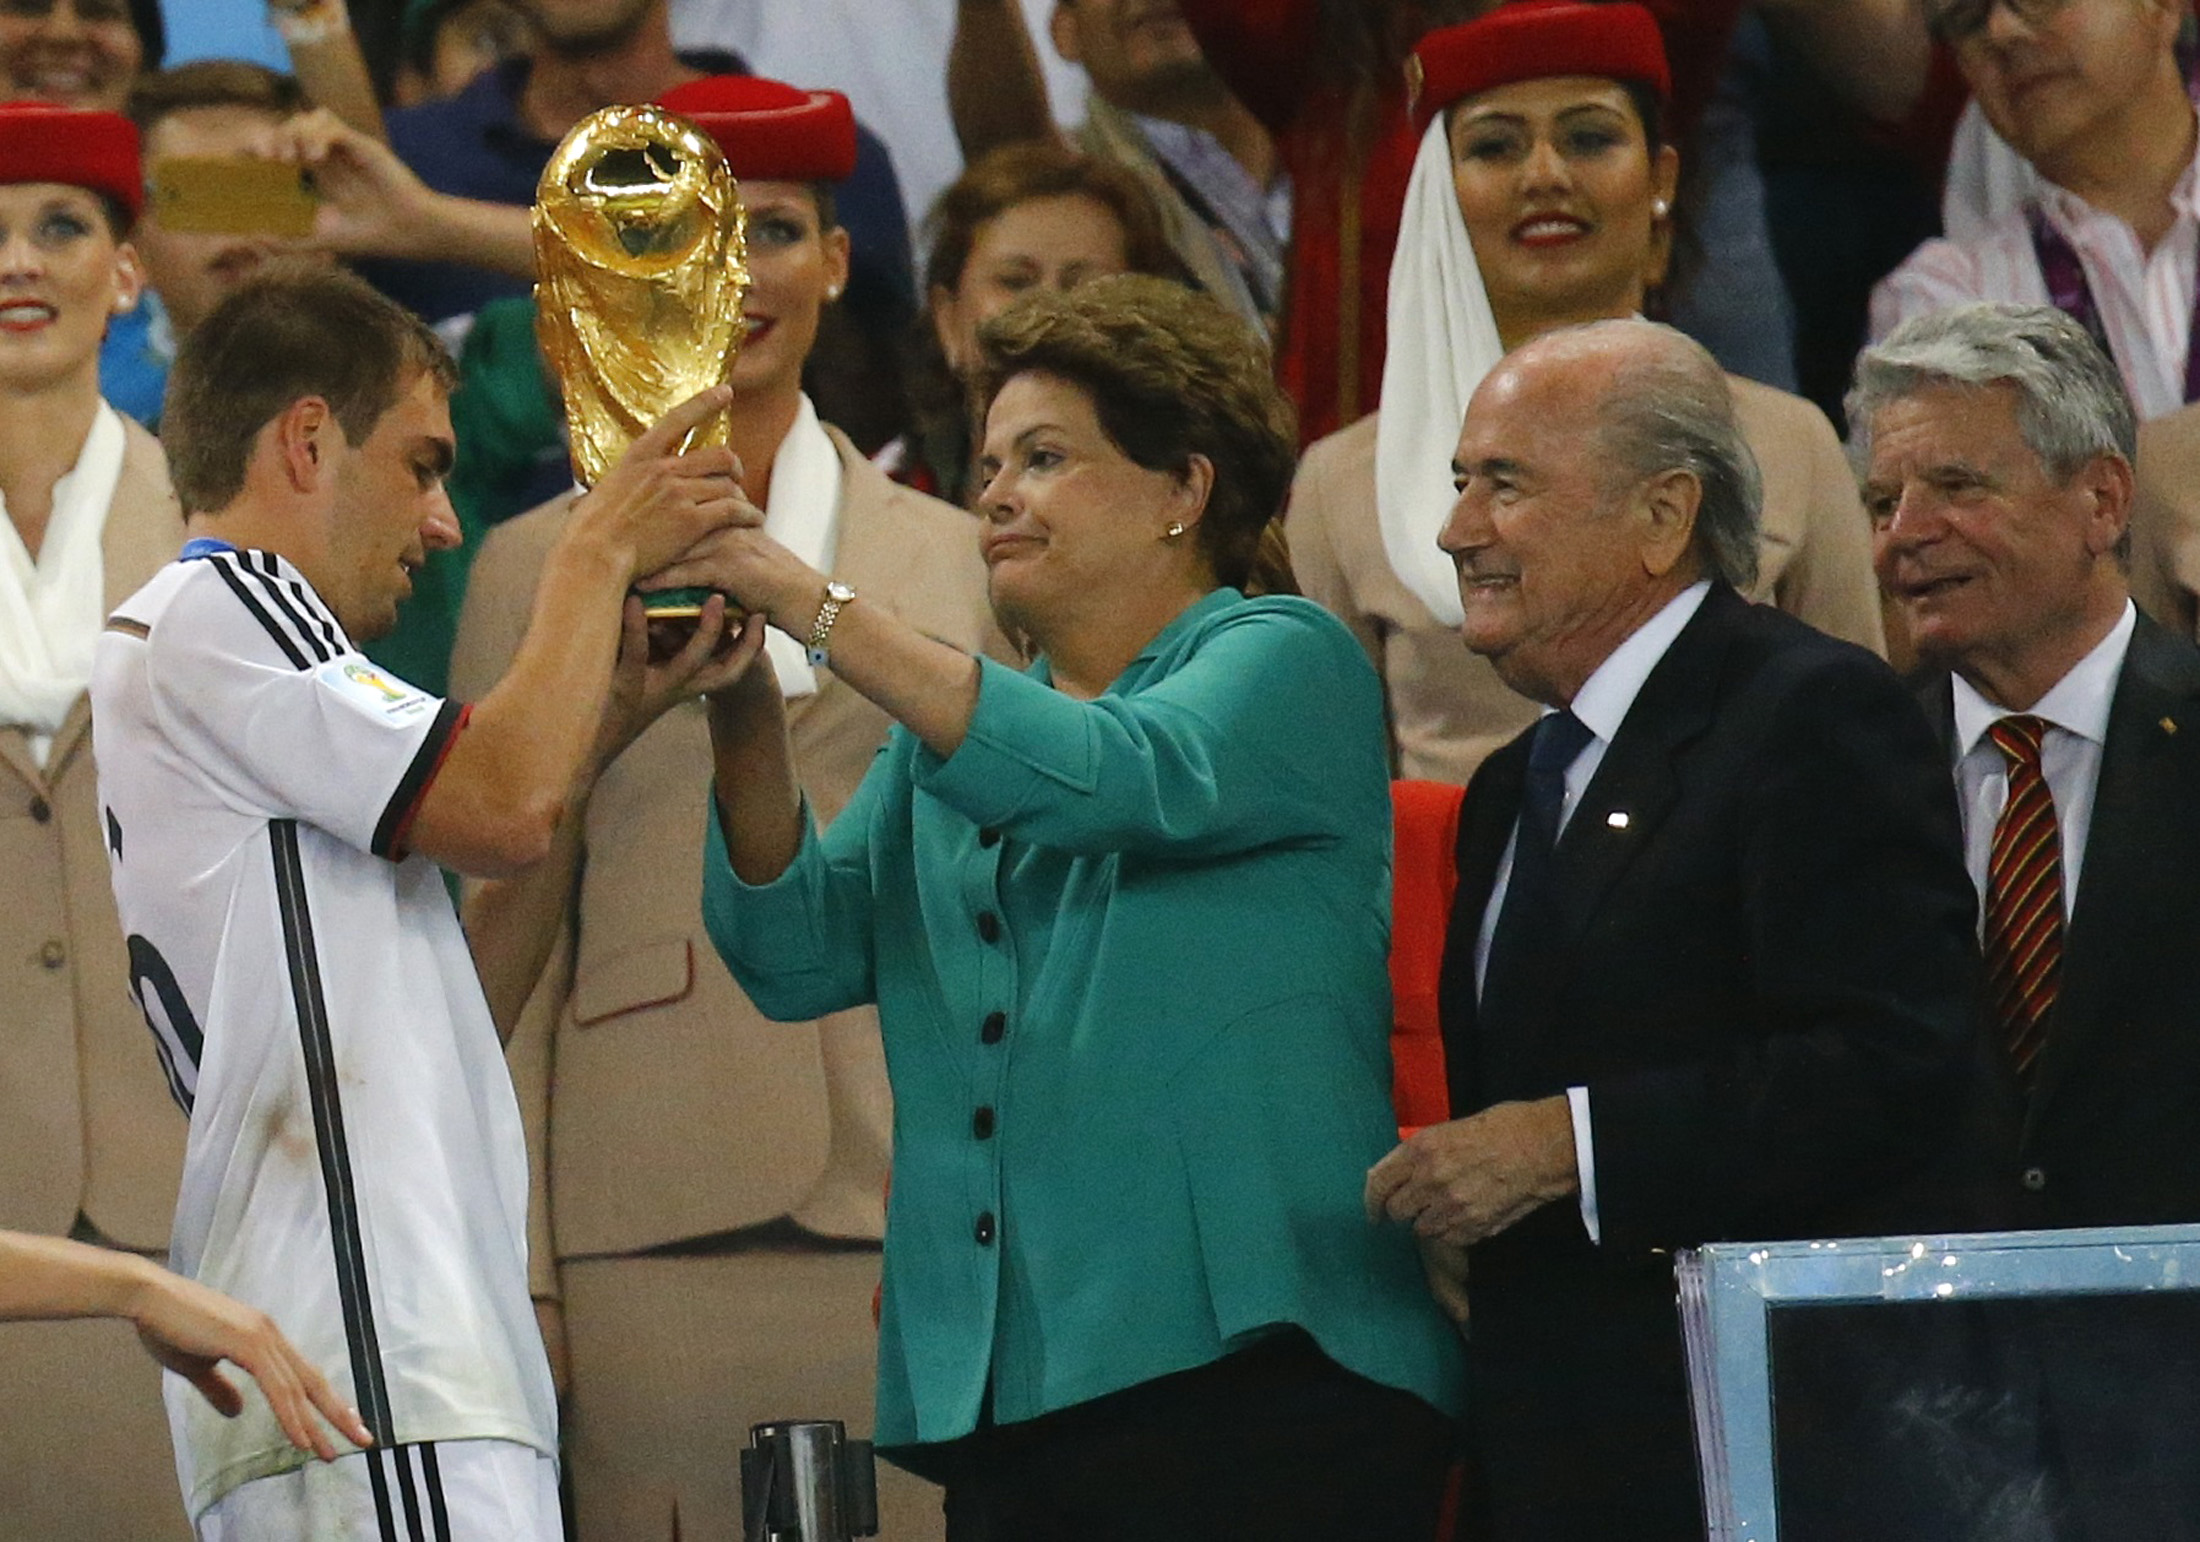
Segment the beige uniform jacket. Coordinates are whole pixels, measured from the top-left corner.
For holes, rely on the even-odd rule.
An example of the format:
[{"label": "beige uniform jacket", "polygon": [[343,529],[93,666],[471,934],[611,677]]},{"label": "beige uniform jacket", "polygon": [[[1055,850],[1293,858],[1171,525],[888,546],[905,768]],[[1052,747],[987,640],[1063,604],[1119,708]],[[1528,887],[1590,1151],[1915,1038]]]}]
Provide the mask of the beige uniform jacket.
[{"label": "beige uniform jacket", "polygon": [[2133,546],[2130,580],[2133,599],[2160,624],[2181,636],[2200,639],[2200,405],[2193,405],[2141,425],[2138,442],[2137,494],[2130,524]]},{"label": "beige uniform jacket", "polygon": [[[1504,685],[1488,662],[1467,650],[1454,629],[1440,624],[1394,574],[1382,543],[1375,505],[1376,415],[1371,415],[1308,448],[1293,486],[1286,525],[1294,568],[1305,593],[1340,617],[1358,636],[1386,683],[1395,771],[1403,777],[1463,784],[1487,755],[1533,722],[1539,708]],[[1758,581],[1749,598],[1774,604],[1828,633],[1884,653],[1886,644],[1870,553],[1869,531],[1851,470],[1825,415],[1803,399],[1730,376],[1741,427],[1761,466],[1764,488]]]},{"label": "beige uniform jacket", "polygon": [[[20,728],[0,727],[0,873],[6,874],[5,948],[0,957],[0,1041],[6,1044],[6,1069],[0,1076],[0,1227],[67,1235],[82,1214],[106,1240],[144,1251],[165,1250],[173,1216],[187,1122],[168,1090],[150,1031],[129,996],[126,953],[114,905],[98,805],[88,698],[80,697],[57,734],[46,766],[39,767]],[[145,430],[127,420],[124,462],[102,538],[105,606],[118,605],[176,554],[184,534],[161,447]]]},{"label": "beige uniform jacket", "polygon": [[[582,864],[562,943],[515,1032],[509,1051],[537,1165],[531,1254],[537,1295],[555,1294],[553,1258],[622,1254],[793,1216],[821,1230],[879,1236],[892,1116],[875,1014],[864,1008],[805,1026],[767,1022],[733,982],[704,933],[700,912],[701,850],[712,767],[703,707],[688,702],[655,723],[599,778],[587,809]],[[892,483],[832,429],[845,474],[834,575],[856,588],[862,605],[887,607],[921,630],[971,652],[1001,647],[992,625],[973,523],[966,512]],[[524,635],[541,566],[567,515],[563,498],[497,528],[474,564],[452,665],[453,694],[478,700],[502,673]],[[788,703],[796,765],[818,819],[826,822],[847,802],[888,732],[887,715],[823,669],[818,694]]]}]

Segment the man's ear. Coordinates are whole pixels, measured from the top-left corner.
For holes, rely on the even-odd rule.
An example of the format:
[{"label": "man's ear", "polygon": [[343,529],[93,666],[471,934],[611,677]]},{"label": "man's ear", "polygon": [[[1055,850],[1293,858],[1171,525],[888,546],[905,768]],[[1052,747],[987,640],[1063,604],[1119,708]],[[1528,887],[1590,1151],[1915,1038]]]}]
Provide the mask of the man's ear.
[{"label": "man's ear", "polygon": [[315,395],[297,399],[273,420],[268,430],[283,477],[291,490],[300,493],[314,493],[333,472],[333,454],[341,439],[341,431],[326,400]]},{"label": "man's ear", "polygon": [[2088,551],[2097,557],[2113,553],[2128,531],[2135,490],[2135,476],[2130,462],[2120,455],[2104,454],[2097,456],[2076,474],[2078,483],[2090,496],[2085,513],[2085,540]]},{"label": "man's ear", "polygon": [[1674,469],[1662,472],[1640,485],[1635,494],[1635,510],[1638,516],[1643,567],[1652,578],[1663,577],[1682,561],[1694,544],[1694,531],[1702,500],[1702,485],[1691,471]]}]

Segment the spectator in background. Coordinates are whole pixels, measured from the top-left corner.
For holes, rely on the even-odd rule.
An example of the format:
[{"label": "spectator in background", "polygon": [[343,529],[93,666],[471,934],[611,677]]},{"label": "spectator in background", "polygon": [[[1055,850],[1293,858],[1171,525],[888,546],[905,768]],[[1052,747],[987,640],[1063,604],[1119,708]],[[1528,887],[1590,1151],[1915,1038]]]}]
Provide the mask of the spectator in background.
[{"label": "spectator in background", "polygon": [[[113,314],[136,298],[139,277],[126,237],[143,195],[134,127],[116,114],[12,104],[0,114],[0,444],[0,868],[10,875],[0,940],[7,1007],[0,1020],[0,1225],[123,1248],[157,1259],[167,1245],[186,1130],[143,1020],[121,987],[134,976],[108,883],[85,686],[107,611],[175,554],[184,530],[160,445],[100,399],[99,340]],[[166,1541],[190,1535],[173,1481],[156,1380],[127,1329],[108,1322],[0,1328],[0,1514],[12,1534],[48,1542]]]},{"label": "spectator in background", "polygon": [[120,112],[141,69],[159,67],[166,47],[159,0],[11,0],[0,12],[0,94],[6,99],[41,99],[69,107]]},{"label": "spectator in background", "polygon": [[[667,24],[667,0],[515,0],[533,28],[530,51],[484,72],[456,96],[394,111],[387,116],[391,144],[405,164],[436,191],[494,203],[531,206],[540,174],[558,141],[583,117],[609,104],[646,102],[706,75],[746,73],[745,62],[722,52],[675,53]],[[906,219],[885,146],[860,132],[858,169],[844,192],[841,211],[852,239],[849,303],[896,326],[905,325],[916,310]],[[443,264],[369,263],[364,270],[380,287],[434,323],[470,315],[489,299],[526,293],[524,281]]]},{"label": "spectator in background", "polygon": [[[805,81],[846,93],[859,118],[891,146],[894,166],[912,220],[920,220],[967,164],[952,121],[948,95],[941,89],[964,0],[797,0],[672,0],[671,29],[678,47],[723,48],[739,54],[756,70],[774,78]],[[1082,72],[1048,52],[1036,60],[1060,125],[1071,127],[1083,119],[1088,88]],[[1031,32],[1043,32],[1055,0],[1011,0],[1020,5]]]},{"label": "spectator in background", "polygon": [[1906,320],[1979,299],[2054,306],[2075,317],[2115,360],[2142,421],[2200,398],[2200,349],[2194,348],[2196,245],[2200,245],[2200,191],[2195,184],[2200,129],[2174,45],[2186,11],[2177,0],[2079,0],[2018,4],[1997,0],[1929,0],[1929,21],[1951,46],[1988,122],[2042,179],[2035,198],[1970,239],[1929,241],[1881,284],[1872,301],[1872,336],[1880,340]]},{"label": "spectator in background", "polygon": [[[692,881],[704,836],[693,797],[711,776],[703,711],[678,705],[633,741],[599,745],[600,777],[569,805],[549,860],[470,896],[468,930],[500,1023],[517,1022],[511,1057],[538,1164],[531,1282],[552,1339],[570,1344],[568,1444],[581,1535],[609,1539],[665,1536],[672,1515],[686,1536],[732,1537],[742,1529],[727,1433],[770,1418],[834,1417],[862,1430],[872,1410],[872,1318],[891,1118],[875,1017],[866,1010],[831,1014],[802,1027],[768,1024],[735,985],[703,936]],[[731,76],[679,88],[665,102],[718,138],[748,204],[752,332],[733,362],[729,436],[768,528],[919,628],[974,653],[993,640],[973,522],[963,512],[887,481],[802,393],[804,360],[847,270],[848,235],[833,222],[833,189],[855,160],[854,122],[843,97]],[[488,534],[469,587],[452,674],[462,692],[498,677],[532,614],[546,552],[570,520],[571,493]],[[821,818],[842,807],[886,736],[887,716],[792,643],[774,642],[770,663],[789,708],[793,753]],[[885,1535],[913,1540],[938,1533],[938,1497],[910,1479],[883,1484]]]},{"label": "spectator in background", "polygon": [[1067,289],[1094,277],[1126,272],[1179,276],[1144,186],[1121,166],[1044,141],[1004,146],[978,161],[942,195],[927,224],[931,249],[924,274],[929,316],[914,338],[917,358],[911,371],[912,428],[885,460],[891,474],[936,496],[966,504],[973,458],[968,382],[978,362],[978,326],[1033,289]]},{"label": "spectator in background", "polygon": [[525,16],[511,0],[410,0],[405,9],[400,39],[402,51],[394,77],[393,101],[400,107],[455,96],[485,71],[528,52],[532,36]]},{"label": "spectator in background", "polygon": [[[147,208],[132,235],[147,285],[128,326],[112,327],[101,357],[101,391],[114,406],[157,431],[162,394],[178,340],[282,246],[269,236],[170,230],[157,207]],[[129,94],[128,113],[138,127],[143,160],[149,168],[170,156],[234,158],[269,154],[278,128],[303,106],[296,80],[259,65],[237,60],[205,60],[143,75]]]},{"label": "spectator in background", "polygon": [[[1391,326],[1380,413],[1314,445],[1301,464],[1287,521],[1304,592],[1348,621],[1387,682],[1395,766],[1404,777],[1463,783],[1485,756],[1534,720],[1537,708],[1456,641],[1461,612],[1455,577],[1435,541],[1455,495],[1449,461],[1470,392],[1503,354],[1556,327],[1635,314],[1665,260],[1679,156],[1662,132],[1670,74],[1657,27],[1644,7],[1538,0],[1428,35],[1415,53],[1424,79],[1415,121],[1426,125],[1389,286]],[[1824,415],[1797,398],[1730,376],[1737,414],[1766,481],[1759,559],[1750,591],[1833,634],[1879,650],[1885,642],[1855,485]]]},{"label": "spectator in background", "polygon": [[[1060,57],[1083,68],[1091,82],[1085,122],[1073,137],[1080,150],[1127,168],[1144,184],[1160,215],[1169,245],[1189,278],[1265,332],[1273,332],[1281,316],[1290,195],[1272,140],[1208,64],[1172,0],[1056,0],[1049,29]],[[1033,51],[1016,0],[964,0],[946,79],[962,145],[972,160],[1000,144],[1055,137],[1040,78],[1002,69],[1002,60],[1033,60]]]}]

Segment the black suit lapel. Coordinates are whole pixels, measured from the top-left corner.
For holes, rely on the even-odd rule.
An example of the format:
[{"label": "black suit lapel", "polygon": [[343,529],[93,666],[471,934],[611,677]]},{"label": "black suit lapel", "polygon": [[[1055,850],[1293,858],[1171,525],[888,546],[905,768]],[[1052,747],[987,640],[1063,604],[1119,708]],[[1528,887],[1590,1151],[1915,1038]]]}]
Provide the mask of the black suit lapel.
[{"label": "black suit lapel", "polygon": [[2166,821],[2189,817],[2189,811],[2164,808],[2189,783],[2171,771],[2200,729],[2200,671],[2178,642],[2141,614],[2112,699],[2100,771],[2052,1022],[2037,1068],[2026,1133],[2103,1029],[2098,1003],[2132,970],[2145,968],[2146,909],[2165,889],[2159,834]]},{"label": "black suit lapel", "polygon": [[1646,849],[1680,795],[1675,759],[1714,720],[1730,631],[1748,603],[1722,584],[1713,589],[1646,679],[1567,824],[1555,850],[1565,938],[1578,938],[1636,852]]}]

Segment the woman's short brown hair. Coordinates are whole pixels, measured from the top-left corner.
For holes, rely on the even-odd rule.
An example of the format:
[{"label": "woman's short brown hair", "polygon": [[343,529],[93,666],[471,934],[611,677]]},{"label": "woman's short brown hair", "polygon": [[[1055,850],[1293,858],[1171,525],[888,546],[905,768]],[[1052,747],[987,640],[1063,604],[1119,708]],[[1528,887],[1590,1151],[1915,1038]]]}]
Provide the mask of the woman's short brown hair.
[{"label": "woman's short brown hair", "polygon": [[1105,434],[1130,460],[1147,469],[1182,475],[1195,453],[1212,462],[1215,483],[1195,536],[1219,583],[1243,588],[1254,578],[1266,593],[1291,588],[1275,524],[1295,470],[1296,414],[1275,383],[1265,339],[1213,298],[1159,278],[1125,275],[1099,279],[1066,292],[1034,291],[979,328],[982,361],[975,397],[987,406],[1010,378],[1032,372],[1060,377],[1087,392]]},{"label": "woman's short brown hair", "polygon": [[359,446],[422,372],[432,375],[447,391],[456,387],[457,369],[442,341],[421,319],[342,269],[287,262],[271,265],[228,296],[184,339],[169,375],[161,425],[172,481],[185,513],[220,511],[240,494],[261,429],[307,396],[326,400],[347,442]]}]

